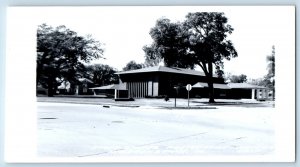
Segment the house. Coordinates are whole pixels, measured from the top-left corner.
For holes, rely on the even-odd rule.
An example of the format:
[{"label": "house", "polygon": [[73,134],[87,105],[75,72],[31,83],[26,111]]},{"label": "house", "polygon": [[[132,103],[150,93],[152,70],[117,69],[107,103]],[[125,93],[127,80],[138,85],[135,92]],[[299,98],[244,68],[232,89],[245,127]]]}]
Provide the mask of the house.
[{"label": "house", "polygon": [[[207,79],[203,72],[193,70],[174,67],[155,66],[151,67],[134,70],[128,71],[118,72],[120,79],[120,83],[124,83],[128,92],[128,96],[133,98],[156,97],[161,97],[165,96],[174,97],[187,97],[187,91],[185,87],[188,84],[194,85],[198,83],[206,83]],[[215,84],[222,85],[226,88],[226,85],[223,78],[218,78],[215,74],[213,77],[213,81]],[[202,97],[208,96],[207,95],[206,91],[201,92],[201,91],[190,95],[198,95]],[[191,93],[195,91],[192,90]]]},{"label": "house", "polygon": [[95,86],[94,85],[94,83],[90,80],[86,78],[79,78],[78,81],[78,83],[73,85],[68,81],[66,81],[62,82],[60,86],[59,85],[56,93],[59,94],[77,95],[92,95],[93,93],[93,91],[88,88]]}]

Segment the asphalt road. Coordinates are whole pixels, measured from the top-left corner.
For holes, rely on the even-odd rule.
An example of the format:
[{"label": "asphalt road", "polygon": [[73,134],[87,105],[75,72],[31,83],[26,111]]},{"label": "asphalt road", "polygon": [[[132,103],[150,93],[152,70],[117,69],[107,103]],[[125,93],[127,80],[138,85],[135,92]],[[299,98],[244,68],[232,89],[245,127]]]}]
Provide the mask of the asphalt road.
[{"label": "asphalt road", "polygon": [[225,155],[268,155],[274,153],[274,142],[275,138],[273,125],[274,111],[274,107],[260,107],[256,108],[235,106],[230,105],[226,106],[217,106],[216,109],[196,109],[192,110],[182,109],[167,109],[152,107],[148,105],[137,107],[123,107],[112,105],[79,104],[63,103],[38,102],[38,146],[37,148],[39,157],[75,157],[79,158],[92,157],[123,156],[172,156]]}]

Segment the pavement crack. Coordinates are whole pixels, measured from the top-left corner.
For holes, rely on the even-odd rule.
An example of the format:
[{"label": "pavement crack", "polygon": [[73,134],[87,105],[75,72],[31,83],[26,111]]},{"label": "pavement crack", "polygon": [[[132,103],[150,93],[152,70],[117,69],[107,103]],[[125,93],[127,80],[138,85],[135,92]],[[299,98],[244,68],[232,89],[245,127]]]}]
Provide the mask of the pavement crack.
[{"label": "pavement crack", "polygon": [[221,142],[220,142],[215,145],[223,144],[234,141],[239,140],[246,138],[247,137],[239,137],[232,139]]},{"label": "pavement crack", "polygon": [[86,157],[99,155],[104,154],[110,153],[107,151],[104,152],[91,154],[82,155],[76,156],[79,157]]},{"label": "pavement crack", "polygon": [[136,145],[136,147],[140,147],[145,146],[156,144],[166,142],[178,140],[186,138],[193,137],[201,135],[208,133],[209,132],[203,132],[201,133],[193,134],[191,135],[183,136],[175,138],[165,139],[166,140],[161,140],[154,142],[144,144],[138,145]]}]

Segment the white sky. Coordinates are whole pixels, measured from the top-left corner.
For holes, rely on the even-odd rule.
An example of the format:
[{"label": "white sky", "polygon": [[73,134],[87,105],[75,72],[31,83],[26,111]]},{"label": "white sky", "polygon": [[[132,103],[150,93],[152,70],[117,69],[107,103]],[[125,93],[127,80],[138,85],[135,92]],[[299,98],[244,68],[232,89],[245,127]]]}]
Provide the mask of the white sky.
[{"label": "white sky", "polygon": [[271,54],[271,47],[275,44],[276,51],[284,48],[284,46],[290,38],[286,38],[287,30],[295,24],[289,19],[292,14],[287,7],[260,7],[256,6],[248,7],[235,6],[215,7],[188,6],[176,7],[121,7],[43,7],[17,9],[14,18],[26,18],[23,24],[34,25],[33,28],[39,24],[45,23],[52,26],[64,25],[82,35],[92,34],[92,37],[104,44],[104,56],[106,60],[102,59],[95,61],[97,63],[107,64],[119,70],[121,70],[129,61],[134,60],[138,63],[144,63],[144,53],[142,49],[144,45],[151,44],[152,40],[149,34],[150,28],[154,27],[156,20],[164,16],[174,21],[183,20],[185,16],[188,12],[217,11],[224,12],[229,21],[229,23],[235,29],[229,37],[232,41],[237,51],[239,56],[233,59],[229,62],[225,62],[225,73],[240,74],[245,74],[250,78],[257,78],[262,77],[267,73],[266,68],[267,67],[266,56]]}]

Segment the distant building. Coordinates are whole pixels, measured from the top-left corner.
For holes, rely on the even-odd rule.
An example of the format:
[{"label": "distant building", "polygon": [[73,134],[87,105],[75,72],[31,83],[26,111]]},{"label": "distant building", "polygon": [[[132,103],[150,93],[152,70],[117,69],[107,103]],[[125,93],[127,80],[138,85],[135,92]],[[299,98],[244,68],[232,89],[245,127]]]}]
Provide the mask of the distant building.
[{"label": "distant building", "polygon": [[232,89],[228,90],[228,94],[227,97],[233,99],[267,99],[268,97],[268,90],[266,87],[254,85],[246,83],[228,83],[228,86]]},{"label": "distant building", "polygon": [[86,78],[79,78],[78,81],[78,83],[73,85],[68,81],[66,81],[62,82],[60,86],[59,85],[56,93],[58,94],[71,95],[92,95],[93,93],[93,91],[88,88],[95,86],[94,85],[94,83],[90,80]]}]

